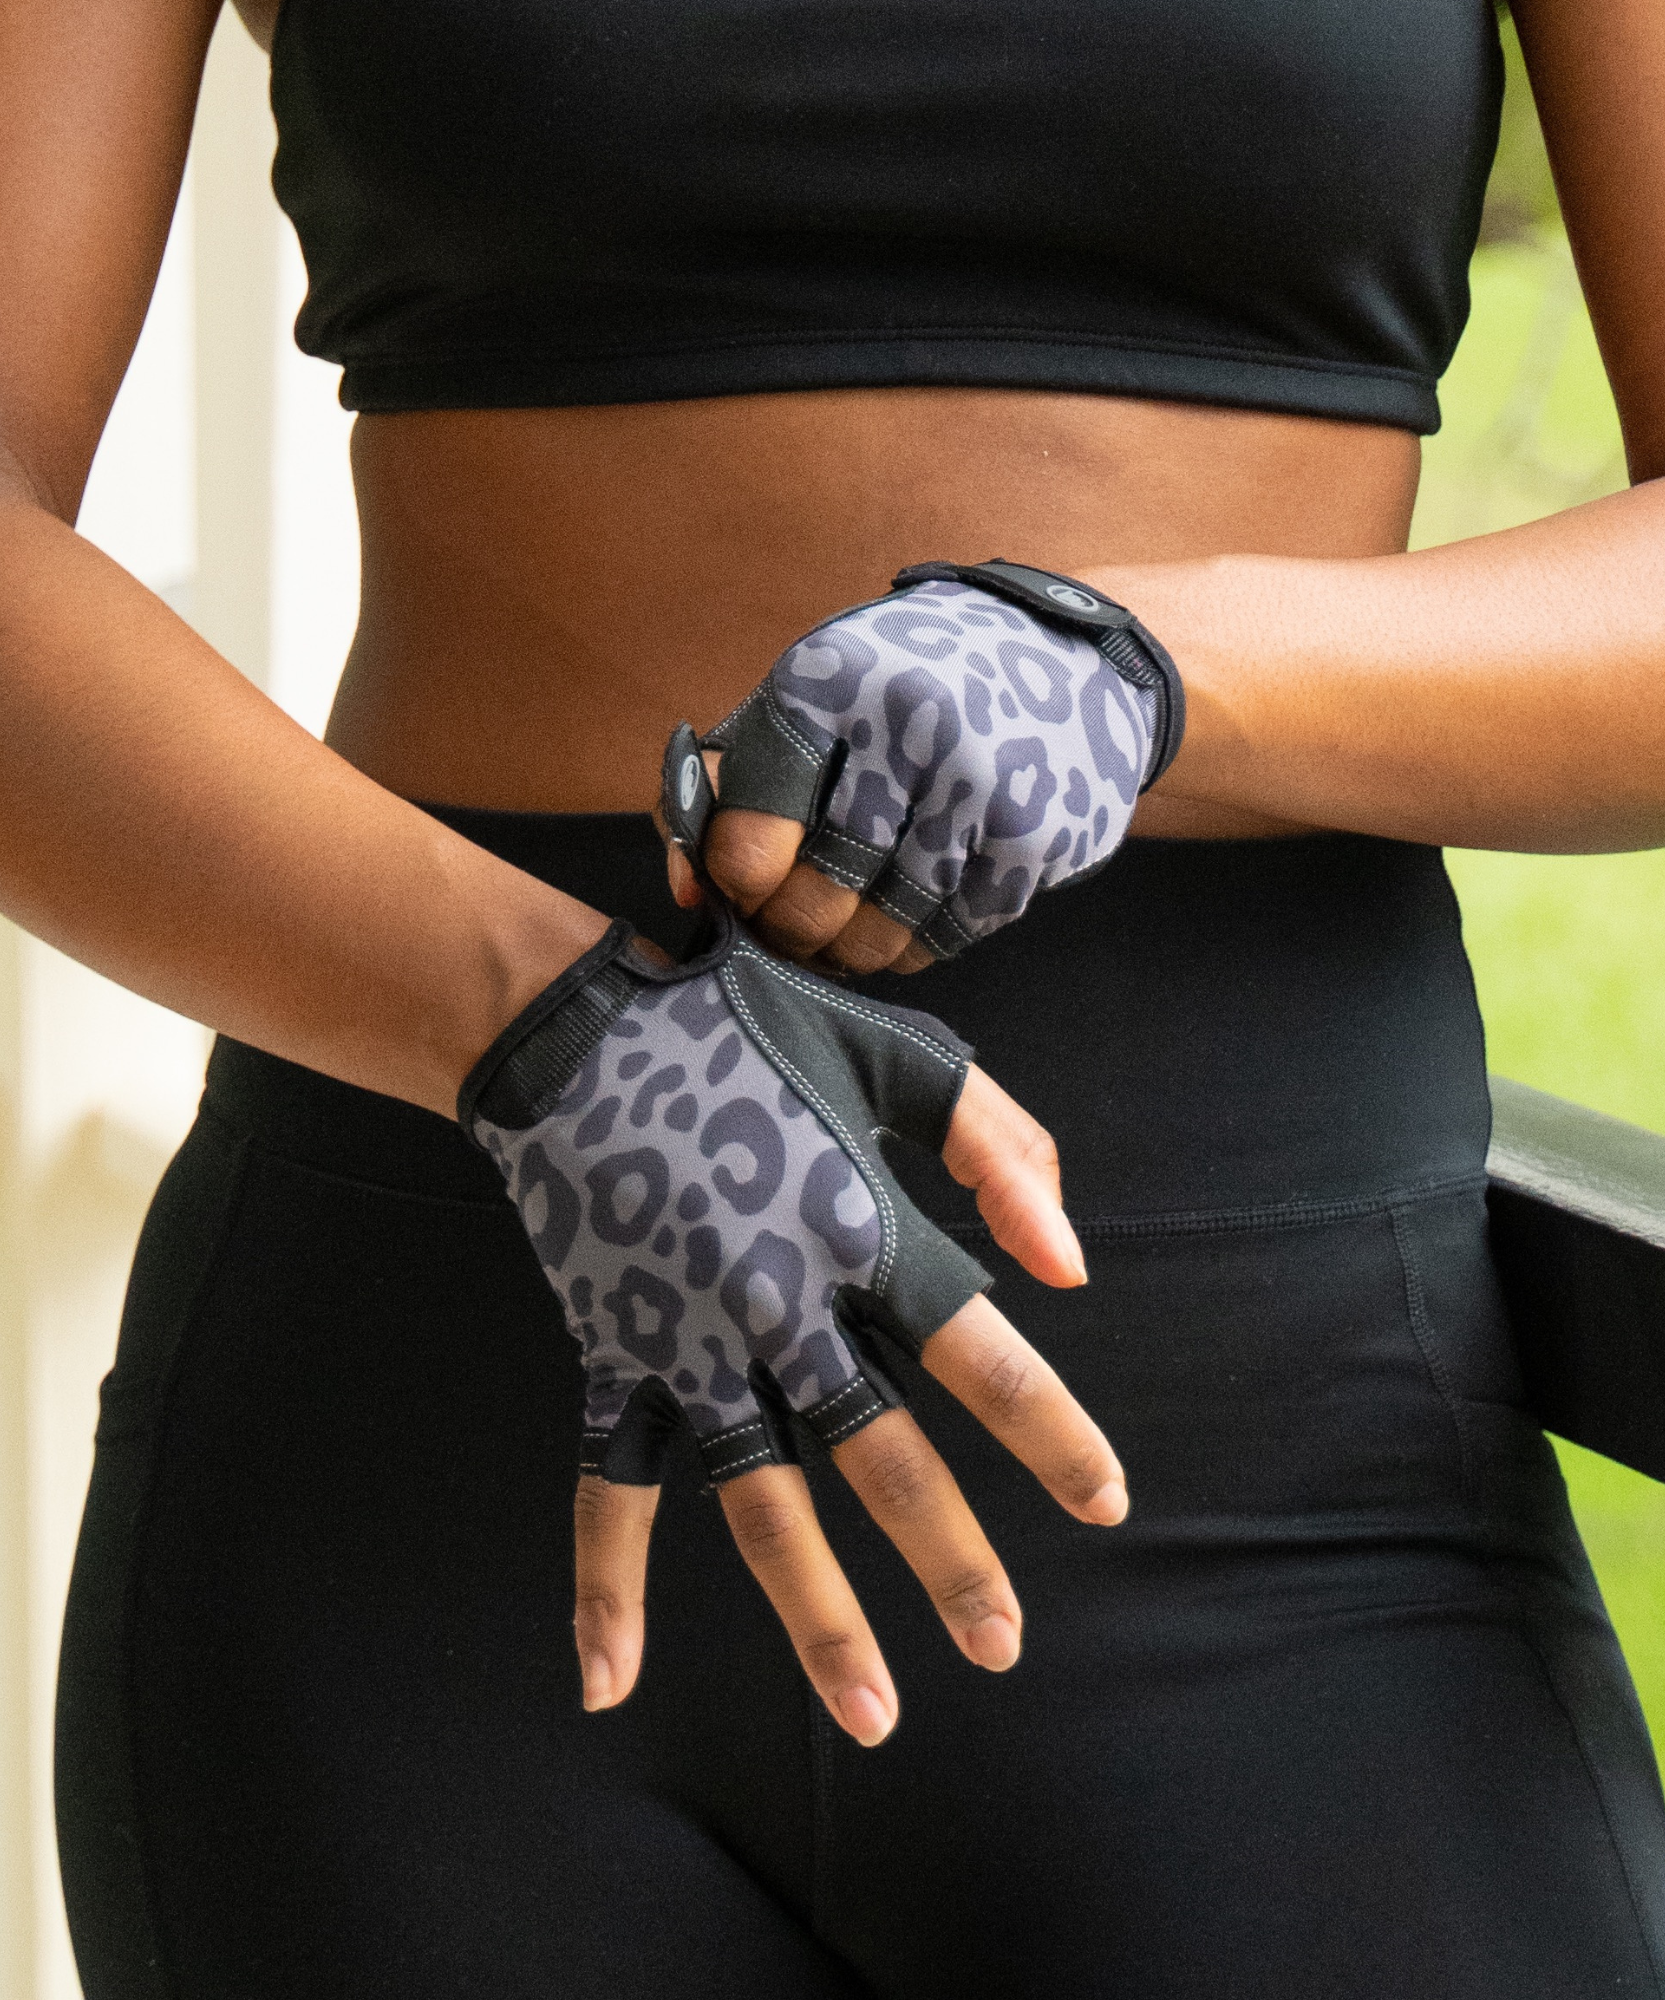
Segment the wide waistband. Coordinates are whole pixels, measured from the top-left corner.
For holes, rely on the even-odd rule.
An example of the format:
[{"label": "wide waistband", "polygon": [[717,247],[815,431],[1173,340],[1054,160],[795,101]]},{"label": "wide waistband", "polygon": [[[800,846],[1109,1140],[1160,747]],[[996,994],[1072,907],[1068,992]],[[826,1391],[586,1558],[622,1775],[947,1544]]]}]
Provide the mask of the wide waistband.
[{"label": "wide waistband", "polygon": [[[1483,1179],[1490,1114],[1483,1041],[1455,903],[1438,850],[1344,834],[1279,841],[1131,842],[1090,882],[1038,897],[1024,918],[956,959],[913,977],[863,981],[868,991],[937,1013],[976,1047],[981,1064],[1055,1134],[1062,1156],[1066,1204],[1074,1217],[1122,1229],[1328,1210]],[[496,1200],[496,1172],[449,1121],[221,1039],[209,1066],[207,1109],[268,1148],[321,1169],[445,1199]],[[541,815],[430,807],[462,835],[678,950],[696,921],[675,907],[666,888],[662,845],[646,815]],[[974,1204],[937,1163],[897,1161],[914,1197],[944,1222],[975,1223]]]}]

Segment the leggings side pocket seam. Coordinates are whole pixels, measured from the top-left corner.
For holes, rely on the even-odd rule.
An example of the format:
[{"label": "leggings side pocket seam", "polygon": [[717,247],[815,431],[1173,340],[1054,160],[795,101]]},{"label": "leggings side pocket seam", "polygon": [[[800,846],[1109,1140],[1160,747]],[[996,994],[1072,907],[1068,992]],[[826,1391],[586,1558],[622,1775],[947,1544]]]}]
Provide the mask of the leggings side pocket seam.
[{"label": "leggings side pocket seam", "polygon": [[1396,1206],[1390,1210],[1390,1219],[1404,1286],[1408,1323],[1424,1364],[1451,1421],[1458,1448],[1461,1489],[1465,1503],[1472,1508],[1475,1496],[1472,1444],[1461,1398],[1457,1393],[1435,1339],[1428,1313],[1422,1276],[1403,1207]]}]

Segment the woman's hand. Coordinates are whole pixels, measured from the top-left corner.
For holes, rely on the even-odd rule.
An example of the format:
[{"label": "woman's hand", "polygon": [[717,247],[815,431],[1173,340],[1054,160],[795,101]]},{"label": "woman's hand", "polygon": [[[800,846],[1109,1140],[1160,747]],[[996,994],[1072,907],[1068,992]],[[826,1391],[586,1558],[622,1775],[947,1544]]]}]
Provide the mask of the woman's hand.
[{"label": "woman's hand", "polygon": [[[737,1476],[719,1487],[724,1512],[742,1555],[779,1614],[806,1673],[839,1725],[865,1746],[881,1742],[898,1719],[897,1693],[874,1634],[817,1520],[804,1476],[797,1466],[769,1465]],[[943,1459],[908,1412],[897,1407],[831,1448],[833,1460],[922,1583],[954,1641],[973,1663],[999,1673],[1016,1664],[1023,1616],[1005,1572]],[[1092,1525],[1116,1525],[1129,1508],[1123,1471],[1103,1434],[1040,1355],[986,1298],[978,1294],[924,1343],[922,1364],[1031,1470],[1067,1513]],[[1056,1151],[1045,1131],[982,1071],[970,1069],[943,1155],[958,1181],[972,1188],[996,1241],[1041,1281],[1059,1287],[1086,1282],[1079,1246],[1061,1209]],[[622,1702],[635,1684],[643,1651],[646,1559],[660,1488],[614,1484],[586,1474],[576,1495],[577,1635],[586,1707],[596,1711]]]},{"label": "woman's hand", "polygon": [[621,924],[505,1030],[465,1084],[459,1117],[498,1162],[541,1265],[583,1350],[587,1392],[578,1507],[578,1636],[590,1706],[623,1699],[640,1662],[646,1545],[665,1456],[677,1428],[690,1426],[741,1546],[834,1714],[862,1741],[877,1741],[894,1719],[895,1696],[872,1637],[816,1524],[796,1462],[803,1431],[822,1441],[925,1584],[968,1657],[996,1669],[1016,1659],[1020,1616],[1003,1572],[944,1466],[905,1412],[886,1364],[886,1342],[919,1356],[1079,1519],[1111,1524],[1126,1511],[1125,1485],[1110,1446],[1051,1371],[981,1295],[986,1274],[906,1200],[875,1143],[881,1130],[936,1149],[977,1200],[995,1238],[1045,1283],[1084,1283],[1080,1249],[1059,1204],[1056,1154],[1042,1129],[968,1062],[968,1052],[930,1017],[859,998],[769,956],[728,919],[713,950],[682,968],[647,959]]},{"label": "woman's hand", "polygon": [[[912,969],[953,954],[1019,916],[1034,893],[1078,877],[1106,861],[1126,831],[1138,794],[1166,769],[1183,733],[1183,703],[1177,673],[1161,647],[1123,608],[1073,580],[1001,561],[968,567],[931,563],[903,573],[890,596],[832,618],[788,649],[753,695],[704,739],[722,757],[716,780],[722,804],[703,855],[713,879],[775,948],[800,959],[819,953],[840,970]],[[693,871],[672,866],[673,892],[688,901]]]}]

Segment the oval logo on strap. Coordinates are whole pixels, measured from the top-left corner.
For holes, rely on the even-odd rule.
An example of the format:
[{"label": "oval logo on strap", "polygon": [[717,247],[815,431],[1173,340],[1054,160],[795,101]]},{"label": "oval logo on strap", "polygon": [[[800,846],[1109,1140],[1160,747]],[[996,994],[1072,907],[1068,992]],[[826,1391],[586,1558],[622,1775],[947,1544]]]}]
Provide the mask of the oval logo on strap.
[{"label": "oval logo on strap", "polygon": [[1047,597],[1063,606],[1081,611],[1093,611],[1100,608],[1098,600],[1080,588],[1061,582],[1046,586],[1045,593]]},{"label": "oval logo on strap", "polygon": [[691,754],[684,759],[679,780],[679,804],[684,813],[690,812],[699,794],[701,774],[701,762],[699,756]]}]

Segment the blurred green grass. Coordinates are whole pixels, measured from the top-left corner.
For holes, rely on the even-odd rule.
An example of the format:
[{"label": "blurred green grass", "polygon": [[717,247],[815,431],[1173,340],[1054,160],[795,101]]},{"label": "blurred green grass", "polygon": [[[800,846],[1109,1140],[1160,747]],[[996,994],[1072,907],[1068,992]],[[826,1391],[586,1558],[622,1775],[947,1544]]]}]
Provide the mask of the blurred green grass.
[{"label": "blurred green grass", "polygon": [[[1503,141],[1488,198],[1484,235],[1472,267],[1473,317],[1441,391],[1445,425],[1428,444],[1412,542],[1417,547],[1503,528],[1623,487],[1625,475],[1618,425],[1559,219],[1517,49],[1506,23],[1509,82]],[[1450,851],[1447,859],[1460,898],[1493,1070],[1665,1133],[1665,852],[1570,858]],[[1561,1460],[1580,1526],[1650,1720],[1656,1746],[1665,1752],[1665,1487],[1573,1446],[1560,1445]]]}]

